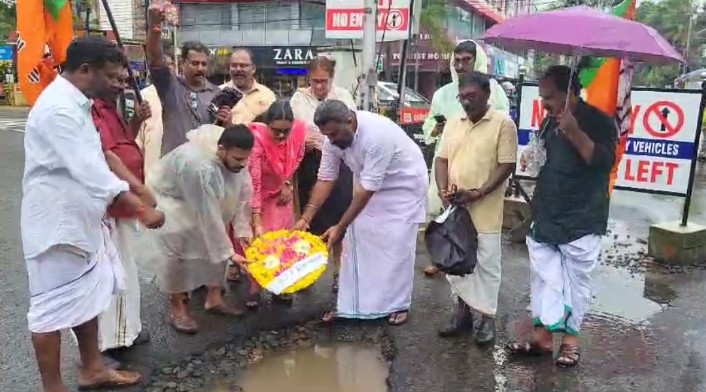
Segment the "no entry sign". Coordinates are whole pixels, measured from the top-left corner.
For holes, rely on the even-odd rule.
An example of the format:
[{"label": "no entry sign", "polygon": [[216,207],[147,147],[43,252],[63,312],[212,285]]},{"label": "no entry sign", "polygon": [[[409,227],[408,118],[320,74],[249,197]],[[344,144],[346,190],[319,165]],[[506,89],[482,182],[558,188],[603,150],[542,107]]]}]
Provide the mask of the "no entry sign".
[{"label": "no entry sign", "polygon": [[[646,192],[657,192],[678,195],[685,195],[688,187],[692,160],[696,158],[698,147],[695,143],[698,127],[701,91],[693,90],[659,90],[638,88],[632,90],[631,99],[633,105],[631,115],[631,127],[626,145],[626,150],[619,167],[616,189],[623,189]],[[518,162],[521,152],[526,148],[530,133],[537,130],[545,115],[538,92],[538,86],[525,84],[522,88],[518,132],[519,141]],[[518,165],[516,172],[517,176],[526,176]]]},{"label": "no entry sign", "polygon": [[[364,0],[326,0],[326,38],[335,39],[363,39],[363,25],[365,12],[364,5]],[[377,41],[394,41],[407,39],[409,35],[410,24],[410,0],[378,0],[377,13]]]}]

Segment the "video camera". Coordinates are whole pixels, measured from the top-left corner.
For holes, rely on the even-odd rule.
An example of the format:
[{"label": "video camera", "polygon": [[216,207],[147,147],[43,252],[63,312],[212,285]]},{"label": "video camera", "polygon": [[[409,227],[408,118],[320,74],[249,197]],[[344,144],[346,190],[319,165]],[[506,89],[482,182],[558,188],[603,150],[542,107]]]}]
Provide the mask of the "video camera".
[{"label": "video camera", "polygon": [[209,112],[215,117],[218,111],[221,107],[226,106],[232,109],[243,97],[243,93],[236,89],[231,87],[226,87],[217,94],[212,100],[208,106]]}]

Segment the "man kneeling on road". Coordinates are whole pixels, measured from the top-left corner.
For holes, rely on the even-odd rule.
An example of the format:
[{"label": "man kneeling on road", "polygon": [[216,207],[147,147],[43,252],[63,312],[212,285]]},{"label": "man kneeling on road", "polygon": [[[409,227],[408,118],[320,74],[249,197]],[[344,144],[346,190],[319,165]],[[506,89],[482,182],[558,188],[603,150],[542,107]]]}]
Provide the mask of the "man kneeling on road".
[{"label": "man kneeling on road", "polygon": [[252,186],[249,172],[244,169],[254,143],[254,138],[248,126],[241,124],[224,128],[206,124],[186,134],[188,141],[163,157],[155,166],[148,179],[148,186],[155,192],[158,204],[167,217],[167,223],[162,229],[152,232],[154,247],[151,257],[146,263],[156,265],[158,270],[157,283],[163,292],[170,294],[170,324],[177,332],[191,334],[198,332],[198,325],[189,312],[189,293],[203,286],[209,288],[204,305],[206,311],[227,315],[241,315],[244,310],[225,303],[223,291],[227,260],[241,265],[246,260],[236,254],[225,227],[232,222],[237,238],[252,239],[252,230],[250,224],[252,217],[248,204],[252,196]]}]

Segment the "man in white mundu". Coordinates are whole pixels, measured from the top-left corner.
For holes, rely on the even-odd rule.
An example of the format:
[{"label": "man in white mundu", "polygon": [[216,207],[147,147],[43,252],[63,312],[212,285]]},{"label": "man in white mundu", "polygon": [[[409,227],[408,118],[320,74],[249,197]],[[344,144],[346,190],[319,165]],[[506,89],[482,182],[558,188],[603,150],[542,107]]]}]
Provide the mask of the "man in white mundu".
[{"label": "man in white mundu", "polygon": [[358,319],[372,319],[387,317],[390,325],[400,325],[406,322],[411,302],[418,227],[424,222],[428,181],[427,167],[420,149],[397,124],[382,116],[364,111],[353,111],[342,101],[326,100],[315,111],[314,122],[326,138],[323,148],[317,183],[297,225],[296,229],[307,229],[312,219],[334,189],[341,162],[345,163],[354,174],[355,182],[352,203],[338,223],[326,231],[323,236],[331,247],[343,241],[343,252],[340,274],[337,309],[324,315],[324,321],[331,321],[334,316]]},{"label": "man in white mundu", "polygon": [[99,137],[90,114],[91,98],[106,92],[128,63],[123,51],[99,36],[75,40],[68,48],[64,73],[53,81],[41,94],[29,114],[25,138],[25,166],[21,215],[22,242],[28,273],[30,303],[27,317],[44,390],[48,392],[66,392],[60,369],[61,330],[72,329],[76,336],[83,365],[79,374],[79,387],[83,389],[128,387],[140,383],[140,373],[106,369],[98,347],[98,327],[97,316],[107,309],[113,297],[124,288],[124,273],[104,219],[108,206],[116,206],[139,215],[142,222],[151,228],[163,224],[163,214],[143,204],[139,197],[129,191],[128,183],[120,180],[109,170],[102,151]]}]

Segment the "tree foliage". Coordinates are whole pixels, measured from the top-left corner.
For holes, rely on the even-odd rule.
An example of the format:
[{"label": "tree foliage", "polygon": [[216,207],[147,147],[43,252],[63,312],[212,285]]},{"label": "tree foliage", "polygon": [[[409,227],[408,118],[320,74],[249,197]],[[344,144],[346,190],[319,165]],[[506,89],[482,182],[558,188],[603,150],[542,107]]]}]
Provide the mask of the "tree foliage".
[{"label": "tree foliage", "polygon": [[431,46],[439,53],[449,53],[454,49],[454,44],[448,36],[446,27],[447,11],[447,0],[414,0],[417,1],[423,1],[422,6],[422,13],[420,17],[420,24],[430,33]]},{"label": "tree foliage", "polygon": [[0,42],[6,41],[9,34],[16,30],[16,4],[12,1],[0,1]]},{"label": "tree foliage", "polygon": [[[637,7],[635,20],[655,28],[659,33],[687,58],[690,70],[696,69],[703,65],[701,57],[702,50],[706,43],[706,16],[701,10],[700,3],[689,0],[645,0]],[[662,87],[669,85],[679,76],[682,70],[679,66],[651,66],[644,64],[636,64],[633,84],[637,86]],[[560,0],[547,9],[558,9],[583,4],[605,9],[612,5],[609,0]],[[535,71],[540,72],[548,66],[558,62],[558,56],[539,53],[535,55]],[[689,33],[689,18],[693,18],[692,22],[691,33]],[[687,41],[689,41],[689,50],[688,57],[686,54]]]},{"label": "tree foliage", "polygon": [[[687,0],[666,0],[656,1],[652,0],[642,2],[636,11],[636,20],[651,26],[655,29],[680,52],[684,55],[690,70],[699,69],[703,65],[701,55],[706,39],[706,16],[701,9],[704,4]],[[671,84],[681,73],[682,69],[677,65],[657,67],[637,64],[634,79],[634,84],[658,87],[663,87]],[[689,48],[688,54],[686,53],[687,41]],[[690,18],[692,26],[689,32]]]}]

